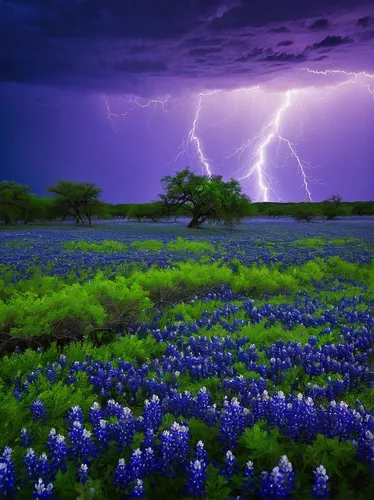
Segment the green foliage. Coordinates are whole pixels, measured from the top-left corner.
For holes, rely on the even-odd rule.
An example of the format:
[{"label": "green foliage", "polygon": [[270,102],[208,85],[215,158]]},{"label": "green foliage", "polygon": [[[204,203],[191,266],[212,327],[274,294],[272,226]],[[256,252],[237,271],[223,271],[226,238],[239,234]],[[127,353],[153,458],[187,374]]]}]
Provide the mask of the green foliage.
[{"label": "green foliage", "polygon": [[161,194],[160,198],[166,210],[170,213],[183,207],[189,210],[192,217],[188,227],[193,228],[200,227],[205,221],[216,222],[222,222],[231,229],[244,217],[249,214],[249,207],[250,201],[241,191],[241,186],[237,180],[232,179],[228,182],[224,182],[221,176],[214,176],[208,177],[195,174],[187,168],[176,173],[175,176],[163,176],[162,183],[166,194]]},{"label": "green foliage", "polygon": [[145,251],[158,252],[162,249],[163,245],[163,242],[159,240],[145,240],[141,241],[135,241],[131,243],[131,246],[138,249],[139,250]]},{"label": "green foliage", "polygon": [[209,464],[207,468],[207,472],[206,491],[208,500],[226,500],[230,497],[231,489],[228,484],[227,480],[222,476],[217,468],[212,465],[214,464]]},{"label": "green foliage", "polygon": [[135,318],[140,321],[145,320],[151,304],[145,293],[136,282],[127,287],[126,278],[118,276],[115,280],[107,280],[99,272],[94,279],[81,285],[77,283],[63,286],[60,290],[49,294],[40,296],[30,291],[13,295],[9,302],[0,301],[0,334],[10,336],[9,342],[13,336],[21,338],[52,334],[55,339],[72,339],[79,338],[86,332],[94,332],[101,329],[125,328],[129,321]]},{"label": "green foliage", "polygon": [[109,253],[122,252],[127,249],[127,245],[121,242],[113,240],[105,240],[101,243],[89,243],[85,241],[70,241],[63,244],[66,249],[71,251],[78,250],[86,252],[96,252]]},{"label": "green foliage", "polygon": [[135,219],[139,221],[144,219],[148,219],[154,222],[158,222],[159,220],[168,216],[168,212],[165,208],[163,204],[159,202],[152,202],[154,203],[137,204],[133,204],[129,206],[127,210],[126,215],[128,219]]},{"label": "green foliage", "polygon": [[63,214],[63,219],[69,215],[73,216],[77,224],[80,222],[84,224],[83,216],[86,216],[89,223],[90,224],[93,215],[97,213],[97,211],[101,209],[98,199],[102,190],[91,183],[81,183],[65,181],[59,181],[56,185],[48,188],[48,191],[52,193],[56,196],[56,203],[58,203]]},{"label": "green foliage", "polygon": [[[15,221],[20,219],[27,213],[33,209],[35,200],[34,196],[30,194],[30,188],[19,184],[15,182],[3,181],[0,184],[0,218],[4,223],[6,225],[10,224]],[[28,219],[27,215],[25,219]]]},{"label": "green foliage", "polygon": [[180,238],[182,237],[177,237],[177,239],[166,244],[166,248],[171,251],[182,251],[198,253],[207,252],[214,252],[215,250],[214,246],[208,242],[204,241],[193,241]]}]

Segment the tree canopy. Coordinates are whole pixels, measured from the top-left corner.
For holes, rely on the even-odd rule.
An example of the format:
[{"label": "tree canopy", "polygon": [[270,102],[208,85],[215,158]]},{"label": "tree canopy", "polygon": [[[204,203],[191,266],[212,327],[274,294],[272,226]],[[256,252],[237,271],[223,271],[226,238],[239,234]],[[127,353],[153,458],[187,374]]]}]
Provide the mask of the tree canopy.
[{"label": "tree canopy", "polygon": [[209,177],[196,174],[187,168],[178,172],[173,176],[166,176],[162,178],[162,184],[165,192],[159,196],[167,211],[171,214],[182,207],[186,209],[192,217],[188,225],[189,228],[196,228],[201,226],[205,221],[218,222],[222,222],[227,226],[232,227],[238,223],[244,217],[249,214],[249,208],[250,200],[246,195],[242,193],[240,184],[237,180],[231,179],[227,182],[223,181],[221,176],[213,176]]},{"label": "tree canopy", "polygon": [[48,187],[48,191],[56,195],[57,202],[64,213],[63,219],[70,215],[72,215],[75,219],[77,224],[80,222],[84,224],[83,216],[86,216],[90,225],[91,225],[92,215],[96,213],[99,207],[99,203],[98,199],[102,191],[102,190],[92,183],[81,183],[65,181],[61,180],[54,186]]}]

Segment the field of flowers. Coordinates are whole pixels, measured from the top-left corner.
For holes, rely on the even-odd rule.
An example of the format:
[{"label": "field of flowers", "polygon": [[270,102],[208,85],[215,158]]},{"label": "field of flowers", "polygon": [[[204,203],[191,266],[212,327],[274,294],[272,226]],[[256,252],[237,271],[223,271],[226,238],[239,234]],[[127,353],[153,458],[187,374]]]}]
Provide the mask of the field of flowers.
[{"label": "field of flowers", "polygon": [[310,224],[284,220],[251,220],[232,232],[209,227],[191,233],[181,224],[107,223],[81,229],[67,225],[8,229],[0,228],[0,498],[38,498],[97,499],[143,497],[147,499],[186,499],[198,497],[214,500],[275,497],[357,499],[371,498],[374,487],[374,374],[372,349],[374,336],[374,220],[353,219]]}]

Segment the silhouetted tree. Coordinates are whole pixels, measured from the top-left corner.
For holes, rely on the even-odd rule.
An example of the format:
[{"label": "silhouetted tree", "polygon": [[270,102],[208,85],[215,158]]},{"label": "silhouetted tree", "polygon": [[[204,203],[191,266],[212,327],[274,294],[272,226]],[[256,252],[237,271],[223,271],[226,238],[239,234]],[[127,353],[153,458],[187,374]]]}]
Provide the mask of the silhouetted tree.
[{"label": "silhouetted tree", "polygon": [[83,215],[86,215],[90,226],[91,225],[93,209],[102,191],[102,190],[91,183],[81,183],[65,181],[59,181],[56,186],[49,187],[48,191],[56,195],[57,203],[64,212],[63,220],[69,215],[73,216],[77,224],[81,223],[84,224]]},{"label": "silhouetted tree", "polygon": [[0,219],[3,220],[4,224],[8,225],[22,218],[22,214],[30,208],[31,203],[30,188],[27,186],[21,185],[13,181],[2,181],[0,184]]}]

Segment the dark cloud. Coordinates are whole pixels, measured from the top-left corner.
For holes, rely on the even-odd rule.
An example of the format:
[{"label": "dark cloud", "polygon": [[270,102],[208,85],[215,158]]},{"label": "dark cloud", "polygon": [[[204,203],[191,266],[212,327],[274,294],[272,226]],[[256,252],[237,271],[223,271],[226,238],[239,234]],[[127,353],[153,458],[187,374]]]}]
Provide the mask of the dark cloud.
[{"label": "dark cloud", "polygon": [[[0,0],[0,81],[94,88],[100,91],[129,88],[134,80],[153,89],[161,81],[168,85],[192,87],[205,84],[206,80],[232,83],[231,75],[249,73],[253,80],[263,81],[284,74],[286,79],[301,60],[314,61],[317,69],[320,54],[312,51],[325,49],[324,66],[328,66],[374,71],[374,33],[371,24],[374,18],[374,0],[251,0],[135,0]],[[330,35],[323,38],[318,31],[328,27]],[[351,45],[349,56],[339,48],[347,44]],[[242,83],[238,77],[234,83]]]},{"label": "dark cloud", "polygon": [[282,40],[284,41],[280,41],[277,45],[279,47],[287,47],[293,44],[294,42],[290,40]]},{"label": "dark cloud", "polygon": [[349,37],[339,36],[333,36],[329,35],[322,40],[322,41],[315,43],[312,45],[308,47],[308,49],[313,50],[315,50],[323,48],[331,48],[352,43],[353,43],[353,39]]},{"label": "dark cloud", "polygon": [[263,60],[269,62],[285,62],[296,61],[294,62],[301,61],[305,61],[306,57],[304,53],[292,54],[293,53],[280,52],[276,52],[272,54],[265,56]]},{"label": "dark cloud", "polygon": [[373,18],[370,16],[365,16],[359,19],[358,20],[356,24],[358,25],[356,26],[364,27],[364,28],[369,26],[374,23],[374,18]]},{"label": "dark cloud", "polygon": [[289,33],[290,31],[290,29],[289,29],[284,26],[282,26],[278,27],[269,29],[269,32],[274,33]]},{"label": "dark cloud", "polygon": [[245,54],[235,59],[236,62],[247,62],[247,61],[255,59],[264,54],[265,50],[265,49],[264,49],[260,47],[253,49],[252,51]]},{"label": "dark cloud", "polygon": [[187,47],[193,47],[212,46],[222,46],[225,41],[225,39],[220,37],[210,38],[199,36],[201,37],[193,37],[188,39],[183,42],[183,45]]},{"label": "dark cloud", "polygon": [[115,63],[114,67],[117,71],[129,73],[158,73],[167,71],[167,66],[164,62],[156,61],[143,61],[135,59],[130,60],[123,60]]},{"label": "dark cloud", "polygon": [[325,55],[320,55],[322,56],[319,56],[315,58],[312,59],[312,61],[314,61],[318,62],[323,60],[327,58],[329,56]]},{"label": "dark cloud", "polygon": [[321,30],[325,29],[330,26],[330,22],[328,19],[324,18],[320,18],[312,23],[312,24],[308,26],[308,29],[313,30]]},{"label": "dark cloud", "polygon": [[219,47],[197,47],[193,49],[191,49],[188,53],[189,55],[194,56],[200,56],[207,55],[215,53],[219,53],[223,50]]}]

